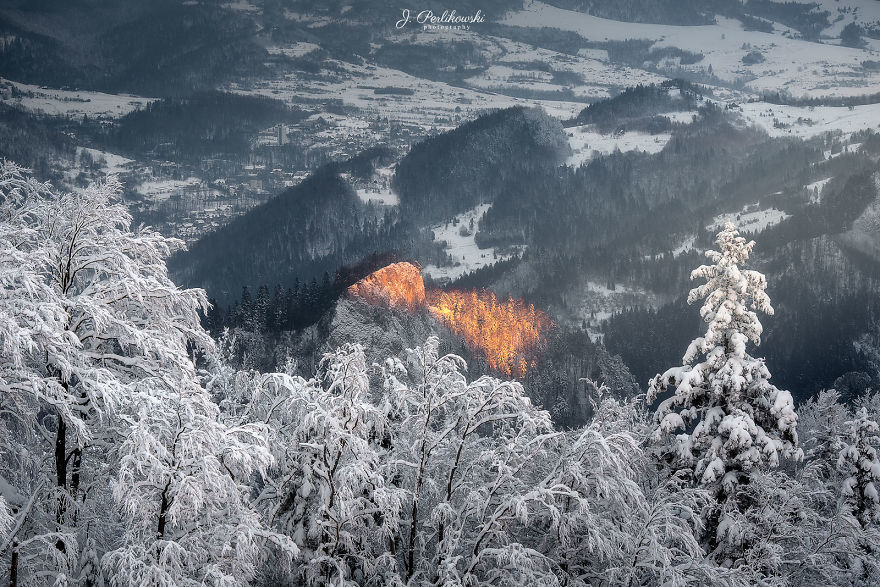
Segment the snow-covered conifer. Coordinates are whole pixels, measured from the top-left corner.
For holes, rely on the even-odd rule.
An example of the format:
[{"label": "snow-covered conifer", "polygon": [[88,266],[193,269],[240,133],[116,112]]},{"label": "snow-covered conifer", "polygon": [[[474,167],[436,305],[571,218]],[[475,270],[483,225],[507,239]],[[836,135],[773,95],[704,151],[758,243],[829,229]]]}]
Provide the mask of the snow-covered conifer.
[{"label": "snow-covered conifer", "polygon": [[820,480],[829,480],[837,474],[837,462],[840,451],[843,447],[844,426],[847,419],[847,409],[840,401],[840,395],[835,389],[821,390],[815,397],[811,398],[798,409],[799,418],[798,427],[800,440],[805,449],[805,463]]},{"label": "snow-covered conifer", "polygon": [[714,264],[701,266],[692,272],[692,279],[706,279],[705,283],[689,291],[688,301],[705,300],[700,312],[708,327],[706,333],[691,343],[683,358],[684,366],[670,369],[650,380],[648,396],[652,400],[673,386],[674,394],[660,404],[656,413],[655,442],[674,435],[670,456],[674,470],[686,473],[695,484],[733,491],[740,476],[758,468],[777,467],[780,457],[799,457],[796,415],[790,393],[776,388],[769,382],[770,374],[763,360],[749,355],[746,349],[747,342],[759,344],[762,328],[755,311],[773,312],[766,290],[766,279],[760,272],[741,269],[749,257],[755,241],[747,242],[729,222],[716,238],[720,250],[705,252]]},{"label": "snow-covered conifer", "polygon": [[738,531],[737,518],[755,505],[739,487],[755,474],[776,468],[783,457],[802,458],[802,451],[798,448],[797,419],[791,394],[769,383],[770,374],[763,360],[748,355],[747,343],[759,344],[762,330],[756,311],[772,313],[764,274],[742,268],[754,247],[754,241],[747,242],[729,222],[715,240],[720,249],[705,252],[714,264],[701,266],[692,272],[691,279],[706,279],[705,283],[691,290],[688,297],[689,304],[703,299],[701,315],[708,326],[705,334],[690,344],[683,358],[684,365],[655,376],[649,383],[648,398],[652,400],[674,387],[672,395],[661,402],[655,414],[655,427],[652,438],[658,452],[671,469],[673,475],[710,491],[716,500],[703,513],[704,531],[712,557],[725,564],[741,564],[752,544]]},{"label": "snow-covered conifer", "polygon": [[848,442],[839,453],[838,466],[846,477],[843,481],[841,491],[852,511],[863,527],[880,522],[880,464],[876,447],[880,442],[878,435],[878,423],[869,417],[867,409],[861,408],[854,419],[847,423],[849,430]]}]

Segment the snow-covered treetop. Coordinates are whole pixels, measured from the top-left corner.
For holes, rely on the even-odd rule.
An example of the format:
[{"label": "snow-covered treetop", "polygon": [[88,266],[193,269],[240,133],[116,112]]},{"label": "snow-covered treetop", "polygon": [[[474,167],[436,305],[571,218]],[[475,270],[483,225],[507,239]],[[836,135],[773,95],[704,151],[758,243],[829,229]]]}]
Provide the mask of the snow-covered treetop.
[{"label": "snow-covered treetop", "polygon": [[733,224],[727,223],[715,240],[721,251],[708,250],[705,254],[714,264],[700,266],[692,272],[691,279],[703,278],[707,282],[689,291],[688,303],[704,300],[700,315],[709,325],[706,335],[695,340],[689,347],[683,359],[684,364],[692,361],[700,352],[707,353],[720,346],[725,352],[741,358],[745,356],[745,346],[747,339],[759,346],[762,330],[755,309],[772,316],[773,310],[765,290],[767,285],[765,276],[757,271],[740,269],[748,260],[755,243],[742,237]]},{"label": "snow-covered treetop", "polygon": [[214,343],[200,324],[199,311],[208,308],[204,290],[178,288],[169,277],[165,259],[184,244],[148,228],[132,228],[132,218],[120,199],[121,185],[114,176],[79,193],[59,193],[50,186],[36,181],[14,163],[0,163],[0,246],[4,252],[0,265],[0,282],[8,299],[0,312],[0,343],[7,368],[3,389],[10,393],[36,393],[38,400],[55,406],[82,439],[91,435],[78,415],[97,415],[117,409],[129,394],[125,387],[146,377],[171,389],[179,388],[182,381],[193,381],[196,377],[189,346],[210,350]]}]

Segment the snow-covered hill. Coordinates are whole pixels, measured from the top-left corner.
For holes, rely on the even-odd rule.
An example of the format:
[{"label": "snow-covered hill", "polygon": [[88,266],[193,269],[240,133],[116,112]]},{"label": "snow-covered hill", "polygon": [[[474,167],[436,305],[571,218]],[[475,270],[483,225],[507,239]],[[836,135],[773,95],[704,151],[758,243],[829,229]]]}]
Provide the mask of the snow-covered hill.
[{"label": "snow-covered hill", "polygon": [[[839,46],[839,39],[824,39],[821,43],[786,36],[787,28],[776,26],[773,33],[745,30],[740,20],[716,16],[717,24],[697,26],[680,26],[619,22],[556,7],[537,1],[529,0],[522,10],[508,15],[502,22],[512,26],[538,28],[548,27],[577,33],[587,40],[597,42],[643,39],[653,42],[652,49],[673,47],[703,55],[695,64],[682,64],[673,60],[661,65],[669,69],[715,76],[720,82],[737,86],[751,92],[786,91],[797,97],[855,95],[880,92],[880,71],[865,67],[864,61],[878,58],[880,42],[870,39],[864,49]],[[757,63],[747,64],[746,56],[758,52]],[[876,10],[875,4],[864,3]],[[865,13],[874,14],[869,8]]]}]

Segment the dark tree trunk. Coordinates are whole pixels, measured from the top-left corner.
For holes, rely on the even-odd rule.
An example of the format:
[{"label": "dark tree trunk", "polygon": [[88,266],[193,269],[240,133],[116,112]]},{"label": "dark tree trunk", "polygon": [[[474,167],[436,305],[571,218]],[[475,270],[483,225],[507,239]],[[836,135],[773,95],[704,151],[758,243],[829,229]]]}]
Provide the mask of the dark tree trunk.
[{"label": "dark tree trunk", "polygon": [[[170,501],[168,497],[168,493],[172,480],[169,478],[161,494],[161,500],[157,526],[157,540],[163,539],[165,533],[167,517],[167,512],[170,505]],[[159,546],[157,546],[156,556],[158,561],[161,555],[161,551]]]},{"label": "dark tree trunk", "polygon": [[157,539],[162,539],[164,536],[166,525],[166,518],[169,505],[167,494],[168,485],[167,485],[161,496],[161,501],[160,510],[157,527]]},{"label": "dark tree trunk", "polygon": [[70,488],[71,503],[74,505],[73,515],[75,524],[78,513],[78,509],[76,506],[76,501],[81,479],[81,467],[83,454],[83,450],[80,448],[76,448],[72,453],[71,483]]},{"label": "dark tree trunk", "polygon": [[12,544],[12,551],[10,567],[10,578],[9,587],[17,587],[18,571],[18,560],[19,556],[18,551],[18,542],[16,539]]},{"label": "dark tree trunk", "polygon": [[[63,417],[60,414],[57,418],[57,427],[54,456],[55,460],[56,476],[56,485],[59,490],[58,500],[56,510],[56,522],[60,528],[64,524],[67,504],[67,469],[66,436],[67,425]],[[56,541],[56,547],[60,552],[65,552],[65,545],[63,540],[60,539]]]}]

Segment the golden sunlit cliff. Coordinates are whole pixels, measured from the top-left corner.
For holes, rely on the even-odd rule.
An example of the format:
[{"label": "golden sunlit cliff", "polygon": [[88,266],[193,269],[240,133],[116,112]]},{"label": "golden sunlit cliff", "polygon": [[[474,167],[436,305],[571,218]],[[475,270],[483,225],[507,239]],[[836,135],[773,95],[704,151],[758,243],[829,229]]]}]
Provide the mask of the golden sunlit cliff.
[{"label": "golden sunlit cliff", "polygon": [[349,295],[360,297],[373,305],[396,308],[401,308],[413,311],[426,306],[426,296],[424,284],[419,268],[414,264],[406,262],[400,262],[391,264],[376,271],[348,288]]},{"label": "golden sunlit cliff", "polygon": [[392,264],[378,270],[349,288],[348,294],[362,298],[371,304],[414,311],[425,308],[435,316],[451,331],[462,339],[474,350],[482,353],[492,368],[509,376],[521,378],[534,364],[535,352],[551,324],[551,318],[544,312],[520,300],[498,298],[493,292],[485,290],[465,291],[426,290],[419,268],[414,264],[402,262]]}]

